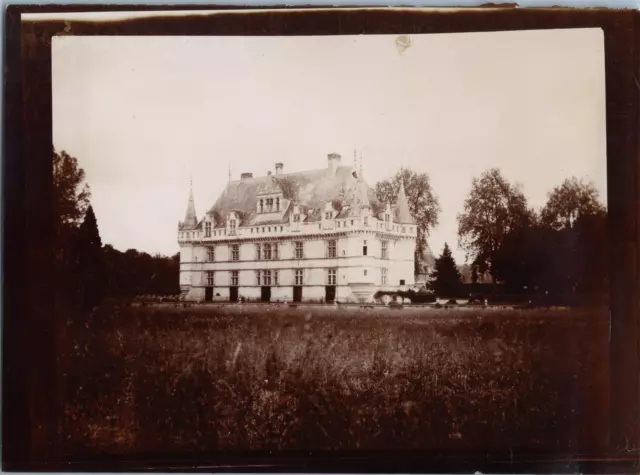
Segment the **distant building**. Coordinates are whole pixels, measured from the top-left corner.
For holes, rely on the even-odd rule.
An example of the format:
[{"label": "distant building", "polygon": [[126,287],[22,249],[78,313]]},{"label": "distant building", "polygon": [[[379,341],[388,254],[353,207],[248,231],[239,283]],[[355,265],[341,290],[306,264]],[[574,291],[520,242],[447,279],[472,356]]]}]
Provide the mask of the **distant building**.
[{"label": "distant building", "polygon": [[180,247],[180,288],[186,300],[225,300],[236,301],[242,298],[252,301],[370,301],[377,290],[392,290],[414,286],[414,253],[417,233],[416,224],[410,212],[402,183],[395,203],[380,203],[371,189],[352,166],[342,166],[340,154],[329,154],[324,168],[302,172],[284,174],[282,163],[276,163],[274,174],[254,178],[251,173],[243,173],[240,180],[230,181],[213,206],[201,220],[197,220],[193,196],[191,192],[185,218],[178,226],[178,240]]}]

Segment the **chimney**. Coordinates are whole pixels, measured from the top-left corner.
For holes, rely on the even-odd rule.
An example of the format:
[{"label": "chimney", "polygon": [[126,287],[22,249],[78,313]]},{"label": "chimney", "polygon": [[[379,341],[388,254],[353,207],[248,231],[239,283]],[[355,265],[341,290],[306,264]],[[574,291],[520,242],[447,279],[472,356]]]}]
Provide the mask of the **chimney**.
[{"label": "chimney", "polygon": [[328,169],[332,172],[330,173],[335,174],[339,165],[341,160],[341,156],[339,154],[335,153],[331,153],[329,154],[328,155]]},{"label": "chimney", "polygon": [[283,163],[279,162],[275,164],[275,174],[277,175],[281,175],[283,170]]},{"label": "chimney", "polygon": [[253,174],[251,173],[242,173],[241,175],[241,179],[243,180],[253,178]]}]

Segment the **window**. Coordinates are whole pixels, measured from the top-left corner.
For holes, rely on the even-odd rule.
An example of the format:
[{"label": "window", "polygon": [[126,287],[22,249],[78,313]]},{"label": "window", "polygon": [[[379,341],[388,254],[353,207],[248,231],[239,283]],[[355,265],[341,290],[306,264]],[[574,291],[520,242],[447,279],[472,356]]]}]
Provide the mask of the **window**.
[{"label": "window", "polygon": [[256,271],[256,275],[257,285],[260,286],[261,284],[261,271],[259,270]]},{"label": "window", "polygon": [[326,212],[325,215],[325,219],[332,219],[333,215],[333,213],[331,212]]},{"label": "window", "polygon": [[278,254],[279,248],[278,243],[273,243],[272,246],[272,256],[273,260],[277,260],[279,259],[279,255]]},{"label": "window", "polygon": [[337,227],[340,228],[341,223],[338,221],[337,223]]},{"label": "window", "polygon": [[336,240],[329,240],[327,243],[327,257],[330,258],[335,258],[337,254],[337,247]]},{"label": "window", "polygon": [[283,231],[283,227],[281,225],[280,229],[281,233]]},{"label": "window", "polygon": [[363,252],[363,256],[367,256],[368,248],[366,239],[365,241],[364,239],[362,251]]},{"label": "window", "polygon": [[381,255],[382,259],[388,259],[388,241],[382,241],[381,244]]},{"label": "window", "polygon": [[385,214],[385,228],[388,230],[390,227],[390,216],[387,212],[387,214]]},{"label": "window", "polygon": [[381,271],[381,285],[386,285],[387,283],[387,270],[386,268],[382,268]]},{"label": "window", "polygon": [[406,229],[403,225],[402,228],[402,233],[406,233]]},{"label": "window", "polygon": [[254,233],[254,228],[251,228],[251,233]]},{"label": "window", "polygon": [[238,275],[239,273],[236,269],[235,271],[231,271],[231,286],[238,286]]},{"label": "window", "polygon": [[271,271],[269,270],[265,270],[262,274],[262,285],[265,286],[271,286]]},{"label": "window", "polygon": [[299,286],[303,285],[303,271],[302,269],[298,269],[296,270],[295,271],[295,285]]},{"label": "window", "polygon": [[364,276],[367,276],[368,272],[367,269],[364,269]]},{"label": "window", "polygon": [[405,285],[405,280],[403,279],[400,280],[400,284],[401,286]]},{"label": "window", "polygon": [[212,227],[211,222],[206,222],[205,225],[205,237],[211,237],[211,231]]},{"label": "window", "polygon": [[233,246],[232,244],[232,261],[238,261],[239,259],[239,246],[238,244],[234,244]]},{"label": "window", "polygon": [[278,271],[276,270],[274,271],[273,272],[273,284],[274,286],[278,286],[279,285],[278,278]]},{"label": "window", "polygon": [[328,269],[327,274],[327,279],[328,285],[336,285],[336,281],[337,281],[336,277],[337,271],[336,273],[336,269]]},{"label": "window", "polygon": [[355,225],[354,224],[354,220],[351,220],[351,226]]},{"label": "window", "polygon": [[213,262],[215,259],[215,248],[213,247],[209,247],[207,250],[207,259],[209,262]]},{"label": "window", "polygon": [[265,227],[262,227],[262,231],[264,234],[265,230]]},{"label": "window", "polygon": [[236,220],[230,220],[230,234],[233,235],[235,234],[236,228]]},{"label": "window", "polygon": [[259,203],[260,209],[260,213],[263,213],[264,211],[264,200],[262,199],[260,199]]},{"label": "window", "polygon": [[256,260],[261,260],[261,244],[256,244]]},{"label": "window", "polygon": [[295,258],[298,259],[303,259],[304,257],[303,246],[303,242],[297,241],[299,242],[295,242]]},{"label": "window", "polygon": [[276,211],[280,211],[280,198],[276,198]]},{"label": "window", "polygon": [[364,226],[368,226],[368,216],[365,216],[364,219]]},{"label": "window", "polygon": [[212,287],[214,286],[214,272],[212,271],[207,271],[206,275],[207,279],[207,286]]},{"label": "window", "polygon": [[265,244],[264,245],[264,259],[267,260],[271,260],[272,256],[271,249],[271,244],[267,244],[269,243]]},{"label": "window", "polygon": [[296,222],[300,222],[300,214],[295,214],[293,217],[293,221]]}]

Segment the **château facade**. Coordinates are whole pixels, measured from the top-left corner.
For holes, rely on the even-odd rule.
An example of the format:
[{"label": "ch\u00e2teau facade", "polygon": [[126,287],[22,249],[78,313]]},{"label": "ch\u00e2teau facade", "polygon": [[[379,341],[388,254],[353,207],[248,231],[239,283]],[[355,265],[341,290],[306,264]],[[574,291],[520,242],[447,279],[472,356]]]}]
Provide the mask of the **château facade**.
[{"label": "ch\u00e2teau facade", "polygon": [[254,178],[251,173],[243,173],[240,180],[230,181],[213,206],[201,220],[197,219],[193,195],[191,191],[184,221],[178,224],[178,241],[180,248],[180,287],[183,297],[188,300],[257,301],[309,301],[328,302],[371,301],[377,290],[396,290],[414,285],[414,253],[418,228],[410,212],[402,182],[395,204],[379,202],[374,193],[354,167],[342,165],[340,154],[328,154],[326,167],[320,169],[284,174],[282,163],[276,163],[274,174]]}]

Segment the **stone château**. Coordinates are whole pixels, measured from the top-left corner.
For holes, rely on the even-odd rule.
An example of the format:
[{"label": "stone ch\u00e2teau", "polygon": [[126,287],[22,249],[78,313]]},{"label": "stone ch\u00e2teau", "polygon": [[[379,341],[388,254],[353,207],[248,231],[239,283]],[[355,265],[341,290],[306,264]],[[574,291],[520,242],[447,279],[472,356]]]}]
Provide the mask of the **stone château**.
[{"label": "stone ch\u00e2teau", "polygon": [[414,285],[414,255],[417,233],[416,223],[410,212],[402,182],[395,203],[380,203],[355,167],[342,165],[340,154],[328,154],[326,166],[321,169],[285,174],[282,163],[275,163],[275,172],[259,177],[244,172],[239,180],[230,181],[213,206],[201,220],[197,219],[192,189],[190,193],[185,220],[178,225],[178,241],[180,248],[180,286],[182,294],[186,300],[310,301],[327,302],[370,301],[377,290],[398,290]]}]

